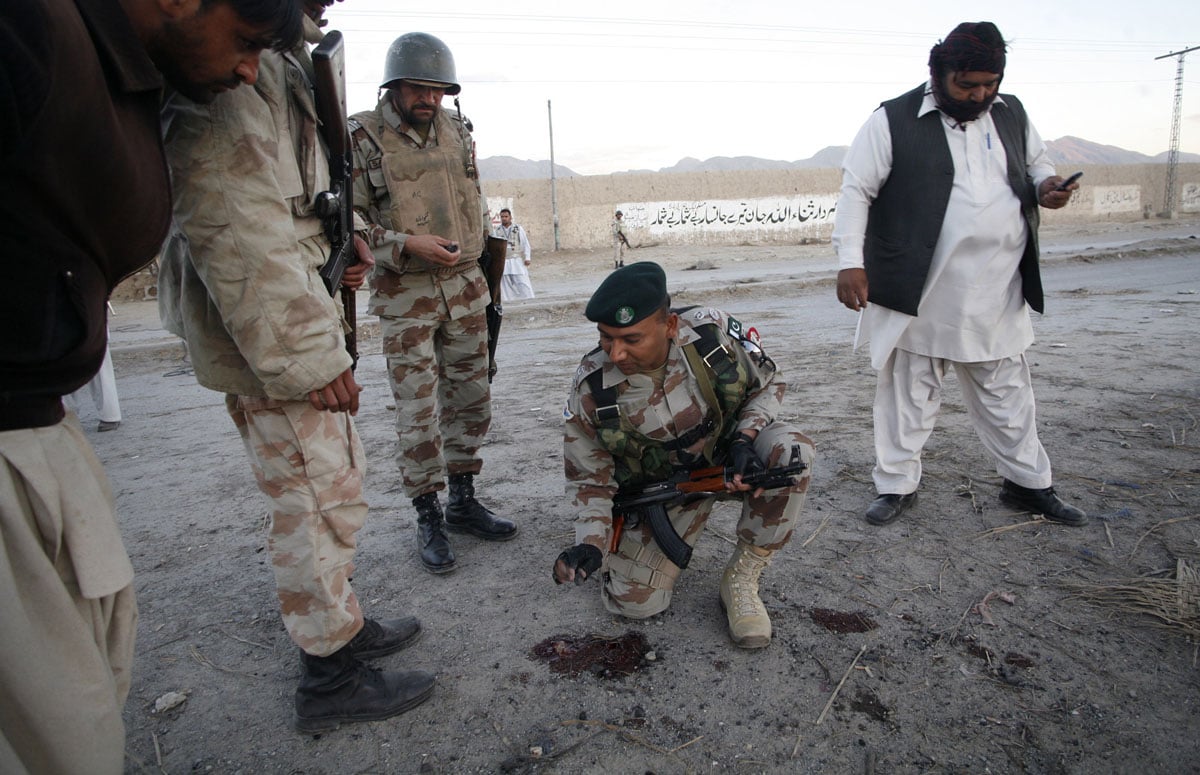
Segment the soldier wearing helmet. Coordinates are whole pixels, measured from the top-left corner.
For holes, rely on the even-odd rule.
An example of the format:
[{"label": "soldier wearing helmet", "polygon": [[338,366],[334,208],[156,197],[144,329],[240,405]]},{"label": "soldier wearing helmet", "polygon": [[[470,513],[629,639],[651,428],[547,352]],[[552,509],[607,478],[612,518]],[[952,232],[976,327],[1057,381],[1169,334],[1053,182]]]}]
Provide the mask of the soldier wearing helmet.
[{"label": "soldier wearing helmet", "polygon": [[[352,116],[355,205],[369,225],[367,239],[377,261],[372,280],[371,312],[380,316],[388,373],[395,401],[399,448],[397,455],[403,485],[417,512],[418,556],[426,569],[436,574],[454,570],[457,561],[445,531],[469,533],[489,541],[513,539],[518,527],[476,501],[473,478],[483,467],[478,452],[491,421],[486,312],[490,292],[479,264],[487,233],[486,204],[481,193],[470,126],[457,111],[443,111],[442,97],[460,93],[453,55],[443,41],[426,33],[407,33],[394,41],[387,54],[377,108]],[[437,493],[448,485],[449,495],[444,512]]]}]

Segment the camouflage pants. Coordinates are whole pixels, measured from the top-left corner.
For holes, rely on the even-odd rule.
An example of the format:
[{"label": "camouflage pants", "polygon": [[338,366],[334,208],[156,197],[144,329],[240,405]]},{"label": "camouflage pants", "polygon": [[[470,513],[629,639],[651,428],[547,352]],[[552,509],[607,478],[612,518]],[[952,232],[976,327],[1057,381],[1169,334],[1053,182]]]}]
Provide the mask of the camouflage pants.
[{"label": "camouflage pants", "polygon": [[121,711],[130,687],[137,617],[132,569],[120,537],[109,484],[73,413],[53,426],[0,432],[0,626],[4,631],[0,638],[0,773],[122,773],[124,763],[125,730]]},{"label": "camouflage pants", "polygon": [[316,410],[306,401],[281,402],[261,398],[229,395],[226,399],[227,409],[241,435],[260,489],[272,502],[269,547],[283,622],[292,640],[304,651],[315,656],[327,656],[349,642],[362,626],[362,615],[357,598],[350,584],[357,533],[366,520],[368,507],[363,497],[365,461],[362,445],[350,415]]},{"label": "camouflage pants", "polygon": [[396,406],[396,429],[399,439],[396,458],[409,499],[444,488],[446,474],[478,474],[483,464],[477,453],[491,424],[491,413],[485,312],[481,310],[458,319],[428,320],[380,316],[389,378]]},{"label": "camouflage pants", "polygon": [[[786,464],[793,445],[800,445],[804,462],[809,465],[792,488],[767,492],[757,499],[749,492],[726,497],[735,497],[742,501],[742,511],[736,529],[738,540],[771,551],[780,549],[790,540],[803,505],[810,480],[815,449],[807,437],[787,425],[772,423],[761,431],[755,441],[755,451],[768,467]],[[644,523],[635,528],[624,531],[616,553],[606,556],[601,594],[605,608],[615,614],[631,618],[644,618],[663,612],[670,604],[674,584],[681,570],[660,552],[648,524]],[[668,510],[668,514],[675,530],[689,546],[695,546],[707,521],[715,499],[707,498]]]}]

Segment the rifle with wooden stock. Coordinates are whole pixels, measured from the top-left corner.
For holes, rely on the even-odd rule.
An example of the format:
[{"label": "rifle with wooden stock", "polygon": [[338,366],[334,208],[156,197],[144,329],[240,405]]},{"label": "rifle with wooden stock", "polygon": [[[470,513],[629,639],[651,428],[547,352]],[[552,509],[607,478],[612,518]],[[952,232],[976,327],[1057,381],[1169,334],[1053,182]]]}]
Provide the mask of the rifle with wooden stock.
[{"label": "rifle with wooden stock", "polygon": [[505,265],[508,244],[505,239],[488,235],[485,239],[485,250],[478,260],[488,285],[490,297],[486,310],[487,332],[487,344],[489,356],[488,383],[492,382],[497,371],[495,356],[503,315],[501,286]]},{"label": "rifle with wooden stock", "polygon": [[[667,480],[650,484],[640,488],[618,493],[613,500],[613,527],[609,553],[617,552],[624,527],[637,527],[646,519],[661,552],[673,563],[683,570],[690,562],[692,548],[676,533],[667,513],[667,507],[699,498],[729,494],[725,483],[732,482],[735,473],[730,466],[713,466],[694,470],[681,470]],[[741,476],[742,483],[750,486],[752,491],[757,489],[770,490],[795,486],[795,478],[807,468],[801,457],[801,446],[793,445],[788,464]]]},{"label": "rifle with wooden stock", "polygon": [[330,189],[317,195],[315,199],[315,209],[323,224],[326,236],[331,244],[330,256],[319,272],[328,291],[334,296],[340,290],[345,319],[349,329],[345,336],[346,348],[356,367],[358,360],[356,333],[356,291],[340,286],[345,269],[357,262],[353,238],[352,153],[347,119],[343,37],[339,31],[329,31],[312,53],[315,77],[314,90],[320,132],[328,151],[330,174]]}]

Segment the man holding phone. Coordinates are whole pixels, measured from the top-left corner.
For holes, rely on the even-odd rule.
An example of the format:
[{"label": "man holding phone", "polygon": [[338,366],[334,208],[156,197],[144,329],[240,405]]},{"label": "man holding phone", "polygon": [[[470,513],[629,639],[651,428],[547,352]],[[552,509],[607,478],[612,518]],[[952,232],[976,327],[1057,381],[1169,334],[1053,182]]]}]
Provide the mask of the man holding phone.
[{"label": "man holding phone", "polygon": [[[491,425],[487,307],[491,295],[479,262],[488,234],[471,126],[459,110],[443,110],[442,97],[460,94],[453,54],[443,41],[428,33],[409,32],[394,40],[386,56],[380,100],[374,110],[359,113],[351,118],[354,171],[354,202],[368,226],[367,238],[377,263],[372,277],[371,311],[380,317],[383,345],[395,406],[402,485],[417,514],[417,556],[425,569],[437,575],[455,570],[458,562],[446,531],[470,534],[487,541],[507,541],[517,536],[517,524],[492,512],[476,498],[474,478],[483,469],[479,450]],[[438,492],[449,489],[444,512]]]},{"label": "man holding phone", "polygon": [[962,23],[930,51],[928,82],[879,106],[859,132],[845,158],[833,240],[839,259],[837,300],[861,313],[859,337],[869,339],[872,364],[879,374],[874,409],[876,460],[873,476],[878,495],[865,512],[866,521],[879,526],[894,521],[915,503],[922,471],[920,454],[935,424],[945,375],[951,365],[957,373],[970,419],[1004,479],[998,497],[1007,506],[1068,525],[1086,525],[1086,513],[1062,501],[1054,492],[1050,463],[1037,435],[1034,396],[1024,352],[1034,340],[1028,307],[1042,313],[1044,302],[1038,264],[1038,206],[1055,209],[1065,206],[1079,183],[1056,176],[1043,142],[1016,97],[998,92],[1006,61],[1006,44],[994,23]]}]

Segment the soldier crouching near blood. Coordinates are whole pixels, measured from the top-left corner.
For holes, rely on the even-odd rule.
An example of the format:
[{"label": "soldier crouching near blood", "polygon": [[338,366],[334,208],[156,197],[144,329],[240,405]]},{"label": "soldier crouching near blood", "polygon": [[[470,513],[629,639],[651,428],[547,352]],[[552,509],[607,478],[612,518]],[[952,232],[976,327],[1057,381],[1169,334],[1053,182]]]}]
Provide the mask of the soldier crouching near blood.
[{"label": "soldier crouching near blood", "polygon": [[812,442],[796,429],[775,421],[786,386],[775,364],[758,346],[758,334],[724,312],[706,308],[670,309],[664,270],[652,262],[638,262],[612,272],[590,299],[584,314],[597,325],[601,344],[580,362],[565,411],[564,452],[567,489],[578,511],[575,546],[561,553],[553,565],[554,582],[583,581],[602,570],[602,600],[607,610],[629,618],[648,618],[669,607],[674,583],[708,520],[714,498],[701,495],[667,497],[665,517],[652,529],[651,509],[623,512],[622,502],[646,500],[645,493],[682,490],[690,470],[722,465],[727,476],[719,482],[720,496],[742,500],[736,546],[720,582],[720,599],[734,644],[746,649],[768,646],[773,628],[758,589],[759,578],[775,553],[790,541],[808,489],[814,452]]}]

